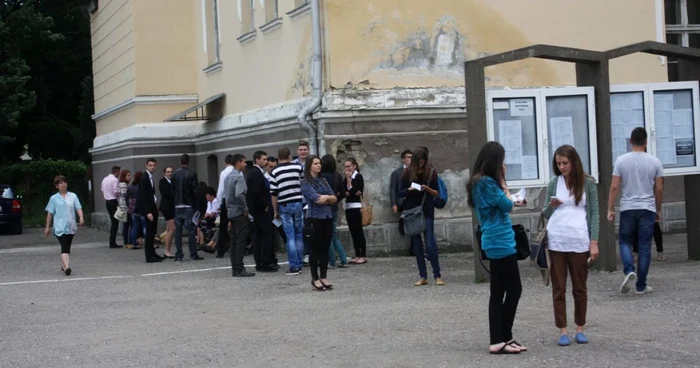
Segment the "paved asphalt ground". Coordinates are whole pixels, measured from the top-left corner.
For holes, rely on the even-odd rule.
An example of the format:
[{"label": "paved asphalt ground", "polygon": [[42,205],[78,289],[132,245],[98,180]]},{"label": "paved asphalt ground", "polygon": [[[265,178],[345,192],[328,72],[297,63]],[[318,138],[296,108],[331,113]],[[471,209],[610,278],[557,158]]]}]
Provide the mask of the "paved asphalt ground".
[{"label": "paved asphalt ground", "polygon": [[[521,261],[524,289],[514,329],[516,338],[531,349],[524,354],[509,356],[489,356],[487,315],[488,284],[474,284],[471,254],[451,254],[440,257],[447,286],[412,287],[417,277],[414,258],[370,259],[370,263],[328,273],[337,290],[313,293],[308,270],[302,275],[262,274],[246,279],[231,278],[227,259],[217,259],[205,253],[203,262],[145,264],[142,251],[107,248],[106,234],[85,228],[77,235],[72,254],[73,275],[66,277],[60,271],[57,241],[42,238],[38,228],[20,236],[0,235],[0,367],[423,367],[623,367],[681,367],[700,366],[700,285],[700,263],[686,261],[685,235],[666,236],[668,262],[653,261],[650,278],[654,293],[644,296],[618,294],[621,273],[594,272],[589,276],[588,345],[556,346],[559,331],[554,327],[550,289],[543,286],[536,271]],[[569,296],[569,322],[573,331],[573,303]]]}]

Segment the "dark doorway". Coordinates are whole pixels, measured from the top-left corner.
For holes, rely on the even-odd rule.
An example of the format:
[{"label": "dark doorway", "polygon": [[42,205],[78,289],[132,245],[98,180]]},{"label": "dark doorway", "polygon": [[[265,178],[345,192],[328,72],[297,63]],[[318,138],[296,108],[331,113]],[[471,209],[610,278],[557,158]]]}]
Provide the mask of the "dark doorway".
[{"label": "dark doorway", "polygon": [[218,188],[219,174],[218,157],[215,155],[209,155],[207,158],[207,179],[208,177],[207,184],[212,187],[215,188]]}]

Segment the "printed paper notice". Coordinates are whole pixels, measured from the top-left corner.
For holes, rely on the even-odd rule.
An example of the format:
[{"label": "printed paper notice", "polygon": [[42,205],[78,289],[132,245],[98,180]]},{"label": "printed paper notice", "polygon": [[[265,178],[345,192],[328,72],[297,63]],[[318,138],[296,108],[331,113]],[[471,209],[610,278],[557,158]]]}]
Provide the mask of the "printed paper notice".
[{"label": "printed paper notice", "polygon": [[654,97],[654,104],[655,110],[673,110],[674,100],[674,99],[673,95],[669,94],[655,94]]},{"label": "printed paper notice", "polygon": [[693,113],[692,109],[679,109],[673,111],[673,123],[675,130],[675,139],[693,139]]},{"label": "printed paper notice", "polygon": [[521,120],[501,120],[499,123],[499,141],[504,147],[506,152],[505,163],[509,165],[514,165],[521,164],[522,148],[522,124]]},{"label": "printed paper notice", "polygon": [[670,138],[657,138],[657,156],[663,165],[676,164],[676,147],[674,139],[669,137]]},{"label": "printed paper notice", "polygon": [[538,179],[538,174],[537,155],[522,155],[521,172],[521,179],[525,180],[528,179]]},{"label": "printed paper notice", "polygon": [[533,116],[534,111],[533,100],[531,99],[512,99],[510,102],[510,110],[511,116]]},{"label": "printed paper notice", "polygon": [[567,144],[573,146],[574,144],[573,121],[572,117],[568,116],[569,117],[560,117],[550,118],[550,126],[552,147],[555,149]]}]

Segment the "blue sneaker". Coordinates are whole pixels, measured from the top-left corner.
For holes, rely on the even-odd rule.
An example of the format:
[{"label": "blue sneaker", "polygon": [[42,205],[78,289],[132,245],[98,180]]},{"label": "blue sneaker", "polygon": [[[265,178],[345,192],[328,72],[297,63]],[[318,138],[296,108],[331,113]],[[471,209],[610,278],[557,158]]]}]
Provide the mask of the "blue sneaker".
[{"label": "blue sneaker", "polygon": [[564,335],[561,335],[558,341],[558,345],[561,346],[569,346],[571,343],[571,341],[568,335],[566,334],[562,334]]},{"label": "blue sneaker", "polygon": [[575,339],[578,344],[587,344],[589,341],[585,334],[583,332],[579,332],[575,334]]}]

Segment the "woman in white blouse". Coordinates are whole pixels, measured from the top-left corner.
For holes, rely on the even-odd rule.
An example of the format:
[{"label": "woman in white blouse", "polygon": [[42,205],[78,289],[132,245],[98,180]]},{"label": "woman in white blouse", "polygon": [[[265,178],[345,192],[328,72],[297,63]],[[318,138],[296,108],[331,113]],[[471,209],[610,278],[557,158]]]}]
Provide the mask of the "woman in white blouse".
[{"label": "woman in white blouse", "polygon": [[208,187],[205,195],[207,202],[207,208],[200,224],[200,230],[201,234],[200,241],[200,249],[207,252],[214,253],[218,237],[218,228],[216,224],[219,214],[220,202],[216,195],[216,190],[212,187]]}]

